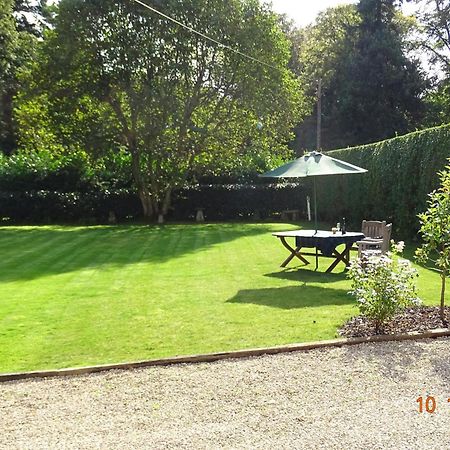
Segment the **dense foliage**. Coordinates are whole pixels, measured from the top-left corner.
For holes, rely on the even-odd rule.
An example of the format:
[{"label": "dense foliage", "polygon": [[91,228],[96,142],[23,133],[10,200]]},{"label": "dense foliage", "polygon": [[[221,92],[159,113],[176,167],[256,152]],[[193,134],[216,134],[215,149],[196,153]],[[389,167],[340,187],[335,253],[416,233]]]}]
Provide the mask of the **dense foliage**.
[{"label": "dense foliage", "polygon": [[442,71],[448,76],[450,73],[450,3],[446,0],[407,0],[418,4],[418,8],[417,17],[420,24],[422,33],[418,40],[422,49],[426,50],[430,57],[430,62],[439,66]]},{"label": "dense foliage", "polygon": [[421,98],[426,86],[419,68],[419,62],[407,57],[404,41],[404,32],[401,21],[396,20],[397,13],[394,0],[361,0],[357,7],[361,19],[356,38],[355,52],[346,66],[344,77],[348,80],[342,91],[342,98],[340,104],[342,133],[347,135],[347,146],[377,141],[413,130],[421,120],[424,112]]},{"label": "dense foliage", "polygon": [[[51,151],[22,151],[8,157],[0,154],[0,218],[5,223],[69,223],[73,222],[108,223],[111,211],[115,220],[142,219],[142,210],[134,189],[130,172],[131,158],[125,151],[106,154],[101,158],[94,158],[86,152],[74,150],[58,153]],[[194,220],[197,208],[203,208],[206,220],[264,219],[292,208],[305,209],[305,192],[302,186],[297,184],[269,184],[254,173],[240,172],[238,167],[223,166],[221,170],[221,176],[214,174],[202,177],[174,193],[173,203],[167,214],[170,220]]]},{"label": "dense foliage", "polygon": [[42,38],[44,30],[47,28],[51,13],[55,6],[48,6],[45,0],[34,1],[26,0],[0,0],[0,152],[11,153],[17,146],[17,130],[13,118],[13,106],[14,98],[20,91],[22,87],[19,77],[20,70],[35,57],[35,49],[39,38]]},{"label": "dense foliage", "polygon": [[433,86],[425,98],[427,106],[427,112],[425,120],[425,126],[432,126],[450,122],[450,3],[446,0],[409,0],[417,5],[418,32],[414,39],[417,48],[423,53],[422,58],[428,57],[428,66],[431,72],[430,76]]},{"label": "dense foliage", "polygon": [[[0,188],[11,207],[18,198],[31,211],[33,201],[45,202],[36,211],[51,209],[50,197],[56,205],[85,197],[90,205],[72,217],[85,217],[87,211],[103,211],[93,216],[102,218],[111,205],[106,199],[138,193],[144,216],[161,215],[184,218],[200,203],[212,212],[211,198],[222,207],[214,217],[236,217],[240,214],[223,206],[228,195],[251,196],[254,188],[234,187],[293,156],[291,151],[316,145],[315,107],[317,80],[322,79],[322,147],[335,148],[381,139],[428,125],[450,122],[448,56],[450,10],[445,0],[410,0],[425,6],[416,21],[401,15],[398,0],[366,0],[322,11],[314,25],[298,30],[286,18],[277,16],[258,0],[195,0],[158,2],[158,8],[189,26],[263,62],[258,63],[212,43],[130,1],[63,0],[49,6],[45,0],[0,0],[0,152],[14,155],[0,160]],[[448,128],[335,153],[370,169],[365,176],[322,181],[322,218],[335,221],[345,215],[357,224],[364,217],[393,219],[396,232],[410,234],[419,227],[415,214],[425,208],[425,194],[437,186],[436,171],[442,168],[447,155]],[[417,49],[428,51],[440,72],[440,80],[425,79],[408,48],[412,36],[419,36]],[[296,142],[291,142],[293,126],[300,121]],[[244,208],[242,215],[253,215],[262,208]],[[139,215],[121,207],[120,217]],[[93,198],[107,202],[105,206],[92,205]],[[434,80],[433,89],[423,90]]]},{"label": "dense foliage", "polygon": [[299,73],[302,83],[306,86],[311,113],[299,126],[297,131],[299,148],[315,148],[317,139],[316,120],[317,111],[315,107],[318,81],[320,78],[322,86],[322,122],[321,133],[322,149],[337,148],[347,144],[336,122],[341,120],[338,108],[343,93],[340,87],[345,80],[341,79],[344,74],[343,70],[350,54],[354,52],[356,34],[354,32],[362,21],[354,5],[343,5],[334,8],[330,8],[319,14],[314,25],[307,27],[299,32],[300,36],[299,53]]},{"label": "dense foliage", "polygon": [[12,119],[12,109],[11,100],[16,88],[16,68],[18,57],[17,55],[19,47],[19,33],[16,28],[14,19],[12,14],[13,10],[13,4],[12,0],[0,0],[0,151],[11,151],[13,147],[14,143]]},{"label": "dense foliage", "polygon": [[295,183],[277,184],[246,183],[248,184],[198,185],[184,189],[179,192],[174,203],[173,217],[181,219],[192,219],[197,208],[203,208],[206,220],[233,220],[237,219],[264,220],[280,214],[285,210],[297,209],[303,212],[306,208],[306,198],[304,186]]},{"label": "dense foliage", "polygon": [[[5,223],[68,223],[73,222],[108,223],[111,211],[115,220],[142,219],[142,210],[138,199],[132,186],[132,179],[130,175],[130,156],[125,152],[113,153],[94,159],[86,152],[73,150],[68,152],[56,154],[52,151],[43,151],[19,152],[9,157],[0,155],[0,219]],[[270,184],[248,173],[239,177],[227,175],[203,177],[175,193],[172,207],[168,211],[168,218],[179,220],[194,220],[197,208],[202,208],[207,220],[263,219],[291,208],[304,209],[305,201],[305,193],[303,187],[297,184]],[[223,168],[222,173],[227,173],[228,168]]]},{"label": "dense foliage", "polygon": [[419,227],[417,214],[426,209],[427,194],[438,186],[439,182],[437,172],[443,168],[450,154],[450,124],[367,145],[334,151],[329,155],[367,169],[368,173],[360,175],[322,177],[318,178],[318,205],[320,218],[332,223],[345,216],[357,230],[363,220],[385,220],[393,223],[394,234],[402,239],[415,235]]}]

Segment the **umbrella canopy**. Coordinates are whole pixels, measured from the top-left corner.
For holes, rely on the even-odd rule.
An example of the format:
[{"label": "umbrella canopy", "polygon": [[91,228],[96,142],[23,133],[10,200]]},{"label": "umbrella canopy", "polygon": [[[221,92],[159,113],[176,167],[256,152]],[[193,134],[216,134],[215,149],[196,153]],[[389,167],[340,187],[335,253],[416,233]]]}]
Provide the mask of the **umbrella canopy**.
[{"label": "umbrella canopy", "polygon": [[300,178],[312,176],[333,175],[342,174],[363,173],[367,172],[367,170],[343,161],[331,157],[318,152],[314,151],[286,164],[260,175],[261,177],[282,178]]},{"label": "umbrella canopy", "polygon": [[[280,178],[297,178],[312,177],[330,175],[365,173],[367,170],[351,164],[323,154],[316,151],[314,151],[286,164],[260,175],[261,177]],[[314,205],[315,227],[317,233],[317,209],[316,188],[315,177],[314,180]]]}]

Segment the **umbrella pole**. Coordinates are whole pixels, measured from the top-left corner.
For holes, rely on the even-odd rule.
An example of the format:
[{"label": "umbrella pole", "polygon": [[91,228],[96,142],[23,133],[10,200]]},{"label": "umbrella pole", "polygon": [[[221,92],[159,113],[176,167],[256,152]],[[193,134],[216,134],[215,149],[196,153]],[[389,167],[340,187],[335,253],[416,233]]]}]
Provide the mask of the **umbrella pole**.
[{"label": "umbrella pole", "polygon": [[[313,181],[314,183],[314,207],[315,227],[315,234],[316,234],[318,230],[317,217],[317,204],[316,185],[316,179],[315,176]],[[318,250],[316,246],[315,255],[315,271],[317,271],[318,267]]]},{"label": "umbrella pole", "polygon": [[316,187],[316,179],[314,176],[314,208],[315,226],[315,230],[316,234],[318,230],[317,219],[317,204]]}]

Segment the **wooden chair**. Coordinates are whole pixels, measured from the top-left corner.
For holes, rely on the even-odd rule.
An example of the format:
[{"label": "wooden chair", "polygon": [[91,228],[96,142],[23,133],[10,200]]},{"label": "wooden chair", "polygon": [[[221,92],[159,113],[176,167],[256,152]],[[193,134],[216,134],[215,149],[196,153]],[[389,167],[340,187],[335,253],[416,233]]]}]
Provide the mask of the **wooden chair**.
[{"label": "wooden chair", "polygon": [[[365,240],[381,239],[383,234],[383,230],[386,225],[386,221],[372,221],[362,220],[361,232],[365,235],[364,241]],[[353,247],[350,249],[359,252],[359,246],[357,245]]]},{"label": "wooden chair", "polygon": [[392,224],[386,225],[385,221],[381,222],[371,221],[363,221],[362,232],[365,234],[366,238],[356,243],[358,250],[358,257],[361,258],[363,253],[366,255],[379,255],[384,254],[389,250],[392,228]]},{"label": "wooden chair", "polygon": [[379,239],[381,238],[383,234],[383,230],[386,226],[386,221],[369,221],[363,220],[361,230],[364,235],[365,235],[366,239],[368,238],[373,239]]}]

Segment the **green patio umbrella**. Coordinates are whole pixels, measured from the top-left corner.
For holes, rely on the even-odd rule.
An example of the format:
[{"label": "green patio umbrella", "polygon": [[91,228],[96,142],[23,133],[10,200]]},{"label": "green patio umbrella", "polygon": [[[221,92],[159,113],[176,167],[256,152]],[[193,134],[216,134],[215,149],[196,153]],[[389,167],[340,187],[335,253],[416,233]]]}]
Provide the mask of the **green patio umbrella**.
[{"label": "green patio umbrella", "polygon": [[368,171],[367,170],[341,160],[328,156],[316,151],[304,155],[297,159],[265,173],[260,175],[261,177],[280,178],[295,178],[314,177],[314,205],[315,227],[317,233],[317,209],[316,186],[315,176],[364,173]]}]

